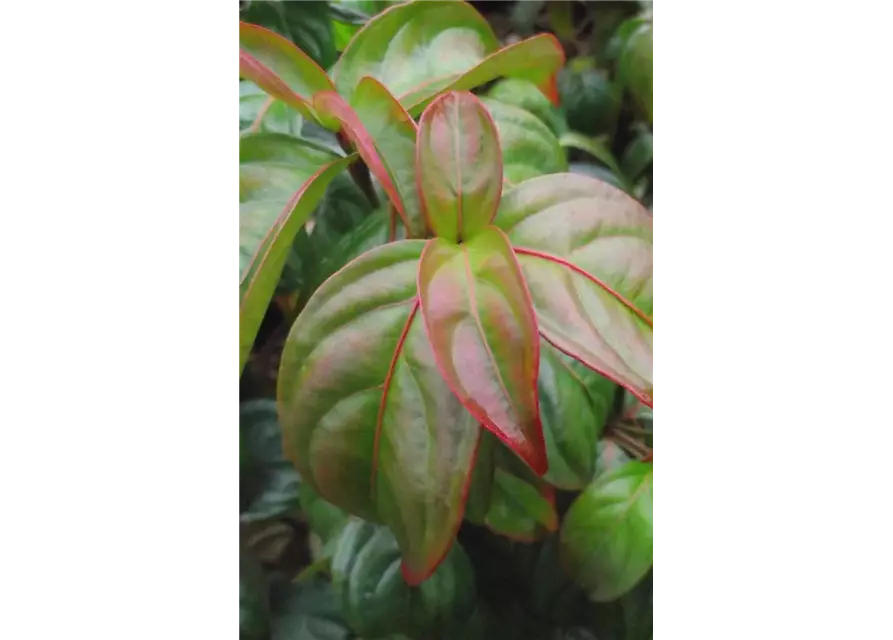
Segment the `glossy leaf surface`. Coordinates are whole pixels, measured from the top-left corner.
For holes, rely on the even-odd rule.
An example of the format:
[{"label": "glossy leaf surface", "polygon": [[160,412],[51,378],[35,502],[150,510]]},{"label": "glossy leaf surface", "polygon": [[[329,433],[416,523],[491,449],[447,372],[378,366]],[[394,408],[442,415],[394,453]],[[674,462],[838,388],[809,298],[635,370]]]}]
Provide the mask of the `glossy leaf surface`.
[{"label": "glossy leaf surface", "polygon": [[620,55],[617,65],[618,79],[629,89],[650,123],[653,119],[653,24],[649,21],[638,25],[627,39]]},{"label": "glossy leaf surface", "polygon": [[332,571],[335,589],[339,596],[343,614],[355,631],[365,637],[379,637],[403,632],[411,637],[433,637],[452,627],[461,627],[473,614],[476,596],[474,576],[471,565],[462,548],[457,544],[432,576],[418,586],[408,586],[401,576],[399,548],[394,538],[386,528],[354,519],[342,531],[332,563]]},{"label": "glossy leaf surface", "polygon": [[411,584],[418,584],[428,577],[449,550],[462,519],[481,429],[470,413],[466,411],[439,373],[420,315],[416,306],[411,312],[386,379],[379,416],[375,484],[379,515],[390,527],[404,553],[403,576]]},{"label": "glossy leaf surface", "polygon": [[513,185],[537,176],[568,171],[568,167],[565,153],[552,131],[538,118],[528,111],[493,99],[484,99],[483,102],[495,123],[500,140],[505,179]]},{"label": "glossy leaf surface", "polygon": [[536,308],[539,327],[544,337],[561,350],[627,388],[649,405],[653,404],[652,359],[652,218],[644,208],[623,192],[599,181],[572,174],[559,174],[530,180],[505,193],[494,224],[506,231],[516,251]]},{"label": "glossy leaf surface", "polygon": [[422,315],[440,373],[470,413],[540,474],[548,470],[537,400],[536,378],[539,365],[539,345],[536,322],[528,293],[510,245],[499,229],[489,227],[468,242],[457,246],[441,238],[432,239],[427,244],[419,265],[418,286]]},{"label": "glossy leaf surface", "polygon": [[316,118],[310,101],[317,92],[335,89],[329,77],[311,58],[282,36],[268,29],[241,21],[239,27],[240,53],[240,76],[255,83],[271,96],[288,104],[306,117]]},{"label": "glossy leaf surface", "polygon": [[533,114],[549,127],[553,134],[559,135],[567,129],[567,124],[558,110],[537,88],[532,82],[520,79],[506,78],[496,83],[487,94],[488,98],[523,109]]},{"label": "glossy leaf surface", "polygon": [[596,473],[598,454],[598,441],[610,411],[616,386],[608,380],[565,355],[544,340],[541,344],[541,356],[538,382],[540,409],[549,463],[549,470],[544,479],[556,487],[569,490],[578,490],[588,485]]},{"label": "glossy leaf surface", "polygon": [[349,98],[362,77],[369,76],[379,79],[411,113],[416,114],[436,95],[448,89],[471,89],[501,76],[520,77],[531,80],[550,98],[556,98],[554,88],[555,76],[564,61],[563,51],[553,37],[546,35],[535,37],[497,51],[498,41],[485,19],[470,5],[463,2],[434,0],[425,2],[409,2],[392,7],[375,17],[357,33],[332,71],[339,93]]},{"label": "glossy leaf surface", "polygon": [[559,72],[557,84],[562,106],[570,129],[588,136],[603,134],[613,135],[617,125],[618,116],[621,108],[621,92],[599,71],[584,63],[592,59],[575,59]]},{"label": "glossy leaf surface", "polygon": [[277,392],[286,452],[297,466],[303,481],[309,483],[322,497],[351,513],[367,519],[377,519],[371,488],[376,425],[385,381],[397,346],[416,299],[416,277],[418,260],[424,246],[424,241],[405,240],[373,249],[347,265],[325,282],[310,299],[292,327],[282,353]]},{"label": "glossy leaf surface", "polygon": [[487,111],[476,97],[467,92],[448,92],[432,102],[421,117],[417,148],[417,162],[416,167],[419,191],[428,225],[437,235],[453,241],[472,238],[489,224],[496,212],[502,188],[502,162],[496,127]]},{"label": "glossy leaf surface", "polygon": [[591,599],[598,601],[612,600],[631,590],[650,569],[653,559],[652,501],[653,473],[652,465],[634,461],[601,476],[580,495],[568,511],[562,524],[561,539],[563,564],[579,584],[587,590]]},{"label": "glossy leaf surface", "polygon": [[304,120],[301,114],[285,103],[274,99],[267,95],[261,88],[249,81],[240,81],[240,133],[256,133],[260,132],[279,133],[299,137]]},{"label": "glossy leaf surface", "polygon": [[[238,333],[238,373],[244,368],[262,320],[278,283],[297,233],[321,198],[332,179],[354,160],[355,156],[340,158],[294,139],[273,134],[243,137],[239,145],[239,290]],[[296,189],[290,197],[283,195],[290,189]]]},{"label": "glossy leaf surface", "polygon": [[329,4],[323,1],[285,2],[277,0],[253,0],[240,9],[240,19],[245,22],[265,27],[281,35],[294,44],[325,70],[335,62],[336,56]]},{"label": "glossy leaf surface", "polygon": [[420,211],[415,178],[415,150],[417,133],[415,123],[381,84],[373,78],[364,78],[357,87],[349,104],[335,92],[323,92],[316,97],[315,104],[320,112],[336,119],[341,123],[344,132],[353,144],[394,205],[411,235],[418,237],[424,236],[425,225]]}]

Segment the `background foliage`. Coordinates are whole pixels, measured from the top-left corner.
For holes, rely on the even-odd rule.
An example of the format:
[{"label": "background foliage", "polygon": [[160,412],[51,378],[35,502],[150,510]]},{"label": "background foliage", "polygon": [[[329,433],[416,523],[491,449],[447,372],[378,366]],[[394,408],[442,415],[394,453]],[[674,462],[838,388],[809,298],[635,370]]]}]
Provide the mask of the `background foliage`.
[{"label": "background foliage", "polygon": [[[319,284],[353,258],[388,240],[387,198],[376,183],[364,191],[346,171],[335,176],[297,236],[241,378],[240,631],[241,638],[498,638],[632,640],[651,638],[651,465],[635,461],[651,454],[652,414],[608,381],[560,355],[541,361],[540,403],[551,464],[546,485],[491,443],[492,455],[482,457],[498,468],[490,487],[473,487],[469,496],[490,495],[489,504],[468,504],[466,520],[446,561],[418,589],[407,586],[399,574],[399,549],[387,528],[353,518],[315,494],[284,456],[274,397],[279,358],[290,325]],[[652,208],[652,22],[649,3],[613,2],[473,2],[505,45],[536,33],[555,33],[569,57],[558,78],[559,106],[553,106],[530,82],[502,79],[477,92],[493,117],[501,140],[506,178],[512,185],[537,175],[567,171],[605,179]],[[240,81],[240,250],[244,261],[261,240],[262,232],[300,184],[320,165],[344,155],[339,139],[246,81]],[[240,2],[240,19],[272,29],[296,44],[327,71],[362,25],[394,2],[358,1],[334,2]],[[558,418],[557,407],[581,418],[575,428],[549,428]],[[648,545],[648,566],[642,566],[635,545]],[[575,376],[583,383],[572,387],[561,383],[562,376]]]}]

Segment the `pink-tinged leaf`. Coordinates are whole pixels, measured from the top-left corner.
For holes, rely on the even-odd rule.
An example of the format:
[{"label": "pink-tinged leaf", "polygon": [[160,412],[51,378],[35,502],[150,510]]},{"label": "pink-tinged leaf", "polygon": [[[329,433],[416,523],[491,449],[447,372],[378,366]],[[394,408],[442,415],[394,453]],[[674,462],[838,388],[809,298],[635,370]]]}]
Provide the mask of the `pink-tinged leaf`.
[{"label": "pink-tinged leaf", "polygon": [[[239,28],[240,48],[240,76],[255,83],[267,93],[291,106],[307,117],[318,119],[311,105],[313,96],[320,91],[334,90],[334,86],[326,73],[307,55],[286,39],[274,32],[256,25],[240,22]],[[330,128],[333,121],[323,118],[320,123]]]},{"label": "pink-tinged leaf", "polygon": [[379,515],[394,534],[403,553],[402,574],[409,584],[418,585],[432,574],[451,548],[455,534],[462,520],[481,430],[478,424],[457,399],[439,373],[416,305],[411,312],[386,379],[379,416],[374,483]]},{"label": "pink-tinged leaf", "polygon": [[485,18],[470,4],[453,0],[432,0],[423,2],[407,2],[392,7],[377,15],[358,31],[332,70],[334,80],[340,94],[349,98],[362,77],[371,76],[379,79],[413,115],[418,115],[427,103],[443,91],[471,89],[502,76],[524,78],[533,82],[554,102],[558,100],[555,79],[564,62],[564,54],[558,42],[551,35],[541,35],[498,50],[499,42]]},{"label": "pink-tinged leaf", "polygon": [[537,375],[539,364],[539,343],[536,320],[524,280],[508,241],[498,229],[489,227],[464,244],[456,245],[442,238],[434,238],[427,243],[419,265],[418,289],[425,326],[441,374],[468,411],[540,475],[548,469],[537,395]]},{"label": "pink-tinged leaf", "polygon": [[496,128],[489,113],[475,96],[468,92],[450,92],[441,96],[431,104],[421,117],[417,148],[416,172],[422,208],[429,226],[437,235],[453,241],[468,240],[487,227],[496,213],[502,186],[502,158]]},{"label": "pink-tinged leaf", "polygon": [[652,279],[653,224],[651,215],[642,205],[619,189],[599,180],[575,174],[555,174],[530,179],[507,191],[502,197],[497,215],[493,222],[507,234],[513,246],[531,249],[551,254],[570,262],[604,282],[650,319],[653,310]]},{"label": "pink-tinged leaf", "polygon": [[395,351],[417,298],[416,276],[419,258],[425,243],[420,240],[403,240],[372,249],[346,265],[323,283],[311,297],[292,326],[282,353],[277,392],[285,451],[307,483],[323,498],[350,513],[368,520],[379,520],[371,486],[376,426],[385,383]]},{"label": "pink-tinged leaf", "polygon": [[371,172],[379,182],[406,226],[410,237],[423,237],[425,233],[425,222],[421,212],[415,182],[415,150],[417,131],[415,123],[400,105],[377,80],[367,77],[362,80],[353,95],[352,104],[348,104],[342,97],[333,91],[322,92],[315,97],[314,104],[320,113],[341,123],[343,131],[354,145]]},{"label": "pink-tinged leaf", "polygon": [[593,276],[561,258],[527,249],[516,248],[515,250],[535,307],[539,329],[545,339],[562,351],[627,389],[648,406],[653,406],[652,362],[653,358],[653,331],[652,322],[615,291]]},{"label": "pink-tinged leaf", "polygon": [[296,234],[324,194],[330,181],[357,157],[353,155],[333,161],[324,166],[304,183],[292,197],[259,245],[240,277],[240,375],[246,363],[257,333],[280,277]]}]

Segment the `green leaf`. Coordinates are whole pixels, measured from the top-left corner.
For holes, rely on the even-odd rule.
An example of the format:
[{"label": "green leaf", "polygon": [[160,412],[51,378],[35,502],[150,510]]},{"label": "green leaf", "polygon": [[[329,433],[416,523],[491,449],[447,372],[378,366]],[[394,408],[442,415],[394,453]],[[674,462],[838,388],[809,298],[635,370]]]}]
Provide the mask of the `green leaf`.
[{"label": "green leaf", "polygon": [[510,22],[513,28],[521,35],[528,35],[534,32],[534,25],[538,16],[546,2],[543,0],[523,0],[514,2],[510,11]]},{"label": "green leaf", "polygon": [[558,528],[558,519],[554,499],[554,490],[547,484],[539,481],[530,474],[515,474],[498,465],[495,471],[490,507],[487,513],[486,524],[493,531],[517,541],[530,542],[541,538]]},{"label": "green leaf", "polygon": [[468,92],[447,92],[432,103],[421,117],[418,137],[416,170],[424,214],[429,226],[436,234],[453,242],[470,239],[487,227],[496,212],[502,188],[502,165],[496,127],[488,112],[477,98]]},{"label": "green leaf", "polygon": [[613,471],[631,461],[632,459],[617,442],[609,438],[604,438],[598,442],[598,453],[596,477]]},{"label": "green leaf", "polygon": [[314,580],[289,584],[285,593],[275,605],[270,640],[347,640],[353,636],[343,619],[337,598],[330,583]]},{"label": "green leaf", "polygon": [[306,483],[302,483],[299,488],[299,496],[301,508],[311,532],[319,537],[320,540],[324,545],[337,538],[341,531],[348,522],[350,517],[348,513],[325,500]]},{"label": "green leaf", "polygon": [[465,519],[472,523],[481,525],[485,524],[487,513],[489,511],[493,489],[495,468],[494,454],[497,444],[495,437],[490,432],[482,431],[465,507]]},{"label": "green leaf", "polygon": [[606,137],[591,137],[573,132],[567,132],[560,137],[559,142],[562,147],[579,149],[591,155],[606,165],[620,181],[625,191],[629,192],[631,189],[612,152],[611,151]]},{"label": "green leaf", "polygon": [[568,168],[565,154],[551,130],[540,120],[532,114],[522,109],[491,99],[481,100],[493,118],[498,132],[503,159],[505,179],[513,185],[537,176],[553,173],[565,172]]},{"label": "green leaf", "polygon": [[653,640],[653,570],[632,589],[617,599],[609,602],[594,603],[590,608],[591,627],[597,635],[598,640]]},{"label": "green leaf", "polygon": [[[240,22],[239,28],[240,46],[240,77],[252,81],[271,96],[286,103],[306,117],[313,119],[317,118],[310,103],[317,92],[335,89],[325,72],[307,55],[286,39],[272,31],[256,25]],[[321,120],[322,125],[331,127],[331,121]]]},{"label": "green leaf", "polygon": [[250,522],[271,519],[296,509],[299,505],[298,496],[300,478],[291,462],[284,456],[281,442],[282,433],[278,420],[276,402],[270,399],[259,399],[243,402],[240,406],[240,430],[246,450],[250,472],[241,474],[241,483],[247,494],[248,506],[240,515],[241,522]]},{"label": "green leaf", "polygon": [[302,115],[286,104],[270,97],[254,83],[247,81],[240,81],[240,131],[244,133],[266,132],[287,134],[298,138],[304,121]]},{"label": "green leaf", "polygon": [[564,61],[564,54],[554,37],[546,34],[529,39],[498,51],[498,40],[485,19],[470,5],[463,2],[433,0],[425,2],[408,2],[391,7],[371,20],[356,35],[332,70],[338,92],[349,99],[363,76],[370,76],[380,80],[411,114],[418,114],[426,103],[443,91],[471,89],[502,76],[526,78],[534,82],[547,97],[558,99],[554,89],[555,76]]},{"label": "green leaf", "polygon": [[337,120],[342,124],[344,132],[355,146],[372,174],[377,179],[395,207],[411,236],[422,237],[425,231],[425,223],[420,210],[415,178],[415,151],[417,131],[414,121],[379,82],[372,78],[363,78],[353,95],[350,105],[340,96],[334,92],[325,92],[318,95],[314,103],[319,111]]},{"label": "green leaf", "polygon": [[567,125],[559,111],[538,89],[532,82],[520,79],[507,78],[497,82],[487,94],[487,98],[509,105],[523,109],[533,114],[546,124],[555,135],[559,135],[567,129]]},{"label": "green leaf", "polygon": [[414,587],[406,584],[400,575],[400,551],[395,539],[386,528],[353,519],[341,534],[332,564],[334,587],[339,596],[343,614],[355,631],[362,636],[372,638],[401,633],[413,637],[438,637],[451,628],[464,626],[474,613],[476,593],[472,566],[460,545],[454,545],[447,558],[429,579]]},{"label": "green leaf", "polygon": [[515,249],[536,309],[539,329],[547,340],[564,352],[628,389],[647,404],[653,404],[652,371],[652,220],[650,214],[629,196],[603,182],[572,174],[559,174],[532,179],[507,192],[503,198],[494,224],[506,232]]},{"label": "green leaf", "polygon": [[548,469],[537,402],[536,380],[539,364],[539,344],[536,321],[525,284],[510,244],[504,234],[494,227],[488,227],[466,243],[457,246],[442,238],[434,238],[427,243],[419,265],[418,288],[422,314],[440,372],[468,411],[541,475]]},{"label": "green leaf", "polygon": [[403,553],[402,573],[407,582],[414,585],[426,580],[438,566],[450,548],[463,516],[465,497],[468,491],[481,429],[440,375],[416,304],[410,313],[385,382],[378,424],[375,488],[379,514],[394,534]]},{"label": "green leaf", "polygon": [[572,3],[568,0],[560,0],[547,3],[547,14],[551,28],[557,35],[565,41],[573,41],[576,36],[577,30],[573,23],[573,10]]},{"label": "green leaf", "polygon": [[252,0],[246,9],[241,12],[240,19],[246,22],[263,26],[276,32],[292,42],[317,64],[325,69],[336,61],[336,52],[334,46],[329,3],[320,1],[285,2],[281,1],[271,2]]},{"label": "green leaf", "polygon": [[247,360],[259,328],[280,278],[290,249],[298,232],[310,213],[322,197],[330,181],[353,160],[354,156],[338,159],[323,166],[301,186],[285,206],[279,216],[270,227],[257,249],[248,262],[240,277],[240,374]]},{"label": "green leaf", "polygon": [[571,129],[587,135],[611,134],[615,131],[621,104],[621,93],[600,71],[580,65],[570,64],[559,73],[557,85],[562,107],[567,119],[568,124]]},{"label": "green leaf", "polygon": [[598,442],[611,408],[615,387],[613,383],[563,354],[543,339],[541,345],[539,379],[539,403],[550,469],[543,478],[554,486],[568,490],[578,490],[588,485],[596,473]]},{"label": "green leaf", "polygon": [[635,180],[639,178],[652,163],[653,155],[653,139],[652,134],[646,127],[639,127],[636,136],[629,145],[623,155],[622,161],[623,171],[631,180]]},{"label": "green leaf", "polygon": [[240,553],[240,583],[239,587],[240,603],[239,611],[240,615],[239,632],[241,640],[262,640],[267,637],[270,616],[268,596],[268,586],[262,568],[257,560],[243,549]]},{"label": "green leaf", "polygon": [[653,24],[649,21],[640,25],[631,33],[626,41],[617,64],[617,76],[622,85],[628,89],[645,115],[650,124],[653,120]]},{"label": "green leaf", "polygon": [[280,211],[294,194],[296,189],[314,175],[321,167],[342,157],[314,143],[279,133],[256,133],[240,136],[239,153],[240,202],[265,200],[271,202]]},{"label": "green leaf", "polygon": [[606,601],[615,599],[632,589],[647,573],[653,561],[652,499],[653,465],[639,462],[630,462],[625,465],[601,476],[576,499],[565,517],[561,531],[561,548],[564,565],[594,601]]},{"label": "green leaf", "polygon": [[590,177],[609,184],[619,189],[623,189],[626,184],[625,180],[615,174],[610,170],[599,164],[580,162],[578,163],[569,163],[569,172],[579,175]]},{"label": "green leaf", "polygon": [[385,381],[401,335],[417,298],[416,278],[418,261],[425,243],[419,240],[404,240],[373,249],[351,262],[331,277],[316,291],[294,323],[283,348],[277,390],[286,452],[295,463],[303,480],[328,501],[350,513],[371,520],[378,520],[371,487],[376,429]]}]

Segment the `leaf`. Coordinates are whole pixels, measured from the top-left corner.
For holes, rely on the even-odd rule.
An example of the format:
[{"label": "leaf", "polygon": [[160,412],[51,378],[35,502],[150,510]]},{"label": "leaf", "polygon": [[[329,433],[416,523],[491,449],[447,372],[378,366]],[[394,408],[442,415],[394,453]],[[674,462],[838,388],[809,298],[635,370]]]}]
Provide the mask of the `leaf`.
[{"label": "leaf", "polygon": [[287,586],[287,590],[275,607],[270,640],[347,640],[353,636],[343,619],[335,594],[330,583],[314,580],[307,582],[292,583]]},{"label": "leaf", "polygon": [[513,3],[510,12],[510,21],[513,28],[519,33],[523,35],[528,35],[534,32],[534,24],[544,5],[546,4],[544,0],[526,0]]},{"label": "leaf", "polygon": [[572,3],[568,0],[560,0],[547,3],[547,14],[551,28],[560,38],[566,41],[572,41],[575,39],[577,30],[573,23],[573,10]]},{"label": "leaf", "polygon": [[240,575],[239,594],[240,598],[239,611],[240,615],[239,634],[241,640],[263,640],[267,635],[270,615],[268,597],[268,587],[261,567],[257,560],[243,549],[239,556]]},{"label": "leaf", "polygon": [[609,438],[604,438],[598,442],[598,453],[596,477],[611,472],[624,465],[632,459],[617,442]]},{"label": "leaf", "polygon": [[240,374],[246,362],[257,333],[280,277],[291,246],[299,229],[323,195],[330,180],[354,160],[354,156],[341,158],[323,166],[301,186],[286,205],[263,239],[254,255],[248,262],[240,277]]},{"label": "leaf", "polygon": [[509,105],[514,106],[529,112],[539,118],[555,135],[559,135],[567,129],[567,125],[563,117],[553,104],[542,94],[532,82],[526,80],[511,78],[507,78],[497,82],[487,94],[487,98]]},{"label": "leaf", "polygon": [[440,372],[468,411],[538,473],[543,474],[548,468],[537,400],[536,378],[539,365],[539,344],[536,321],[525,284],[508,240],[497,228],[489,227],[459,247],[441,238],[434,238],[427,243],[419,265],[418,284],[421,312]]},{"label": "leaf", "polygon": [[642,127],[637,130],[635,138],[629,145],[624,153],[622,160],[623,170],[626,175],[632,180],[638,179],[652,163],[653,155],[653,140],[651,132],[646,127]]},{"label": "leaf", "polygon": [[271,2],[253,0],[239,18],[245,22],[263,26],[276,32],[289,40],[321,67],[326,68],[335,62],[336,56],[333,40],[329,3],[318,1],[311,2],[305,1],[300,3],[279,1]]},{"label": "leaf", "polygon": [[597,634],[598,640],[653,640],[653,570],[632,589],[617,599],[610,602],[595,603],[590,607],[591,627]]},{"label": "leaf", "polygon": [[296,509],[299,505],[298,496],[300,479],[294,467],[284,456],[281,443],[282,433],[279,425],[275,401],[268,399],[259,399],[243,402],[240,406],[240,432],[243,436],[250,472],[241,474],[241,483],[247,494],[248,506],[240,515],[241,522],[251,522],[271,519]]},{"label": "leaf", "polygon": [[[335,89],[328,75],[308,56],[285,38],[265,28],[240,21],[239,29],[240,47],[240,77],[252,81],[271,96],[286,103],[308,118],[318,119],[311,105],[312,97],[318,92]],[[324,119],[320,122],[329,129],[333,123]]]},{"label": "leaf", "polygon": [[540,175],[563,172],[568,168],[565,154],[556,137],[546,125],[532,114],[522,109],[491,99],[484,99],[483,102],[495,122],[501,146],[505,177],[510,183],[515,184]]},{"label": "leaf", "polygon": [[617,65],[617,76],[622,85],[629,90],[644,113],[649,123],[653,121],[653,24],[649,21],[640,25],[631,33],[626,41],[619,58]]},{"label": "leaf", "polygon": [[394,534],[403,553],[402,573],[407,583],[416,585],[428,578],[448,552],[462,519],[481,431],[480,427],[452,393],[439,372],[416,304],[410,313],[385,382],[378,424],[375,487],[379,514]]},{"label": "leaf", "polygon": [[652,502],[653,465],[634,461],[601,476],[577,498],[566,515],[561,530],[561,547],[563,564],[594,601],[606,601],[615,599],[632,589],[650,569],[653,559]]},{"label": "leaf", "polygon": [[630,192],[631,188],[627,181],[607,143],[606,137],[590,137],[573,132],[567,132],[560,137],[559,142],[563,147],[579,149],[591,155],[600,161],[612,171],[619,181],[625,191]]},{"label": "leaf", "polygon": [[299,488],[299,495],[301,507],[309,528],[313,534],[317,535],[324,545],[335,539],[346,525],[350,517],[348,513],[325,500],[306,483],[302,483]]},{"label": "leaf", "polygon": [[495,532],[517,541],[530,542],[537,540],[558,529],[558,518],[554,501],[554,492],[550,486],[541,482],[537,482],[535,477],[526,474],[522,476],[516,475],[498,466],[495,470],[491,502],[486,519],[487,526]]},{"label": "leaf", "polygon": [[497,51],[499,43],[488,23],[472,6],[464,2],[433,0],[426,2],[410,2],[392,6],[368,22],[356,35],[332,70],[338,92],[352,102],[351,97],[362,77],[369,76],[378,79],[412,115],[418,114],[425,105],[443,91],[471,89],[503,76],[526,78],[534,82],[547,97],[557,99],[554,89],[555,75],[564,62],[564,54],[554,37],[546,33]]},{"label": "leaf", "polygon": [[613,134],[616,128],[621,106],[621,92],[599,70],[589,67],[585,59],[575,59],[558,74],[557,85],[562,107],[570,129],[591,136],[602,134]]},{"label": "leaf", "polygon": [[454,242],[471,239],[489,224],[496,212],[502,188],[502,164],[496,128],[488,112],[477,98],[468,92],[449,92],[442,95],[427,108],[421,117],[418,137],[416,170],[423,211],[429,227],[438,235]]},{"label": "leaf", "polygon": [[448,556],[433,575],[418,586],[408,586],[400,575],[400,550],[392,534],[384,527],[353,519],[341,534],[332,563],[334,587],[339,596],[343,614],[355,631],[366,638],[402,633],[414,637],[439,637],[451,628],[464,626],[474,613],[476,596],[474,574],[470,563],[461,546],[454,545]]},{"label": "leaf", "polygon": [[383,86],[373,78],[363,78],[353,95],[350,106],[341,96],[333,92],[323,92],[316,97],[315,104],[320,112],[334,118],[342,124],[344,132],[355,146],[372,174],[377,179],[395,207],[411,236],[424,237],[425,225],[420,209],[415,179],[415,151],[417,132],[415,123]]},{"label": "leaf", "polygon": [[569,163],[569,172],[579,175],[590,177],[609,184],[619,189],[623,189],[626,183],[623,178],[616,175],[611,171],[605,167],[599,164],[580,162],[578,163]]},{"label": "leaf", "polygon": [[539,403],[550,469],[544,477],[549,483],[562,489],[577,490],[587,486],[596,473],[598,442],[611,408],[615,385],[562,353],[544,340],[540,349],[541,358],[538,381],[539,389]]},{"label": "leaf", "polygon": [[504,193],[494,224],[506,232],[515,249],[536,309],[540,332],[556,347],[630,390],[648,405],[653,401],[651,364],[652,324],[652,220],[650,214],[629,196],[603,182],[572,174],[561,174],[534,178]]},{"label": "leaf", "polygon": [[417,296],[416,277],[418,260],[424,246],[422,240],[404,240],[373,249],[348,264],[330,278],[316,291],[294,323],[283,348],[277,392],[286,452],[296,465],[302,477],[321,497],[350,513],[371,520],[378,520],[371,487],[376,426],[385,381],[398,343]]},{"label": "leaf", "polygon": [[297,137],[300,135],[303,122],[302,115],[286,104],[270,97],[254,83],[247,81],[240,81],[240,132],[245,133],[267,132],[274,133],[282,133]]},{"label": "leaf", "polygon": [[477,454],[465,506],[465,519],[472,523],[481,525],[485,524],[487,513],[489,511],[493,489],[495,468],[494,454],[497,443],[494,436],[489,431],[481,431]]},{"label": "leaf", "polygon": [[241,136],[239,143],[239,156],[240,202],[264,200],[272,202],[280,211],[295,192],[296,188],[303,184],[323,166],[344,156],[337,155],[317,144],[279,133],[255,133]]}]

